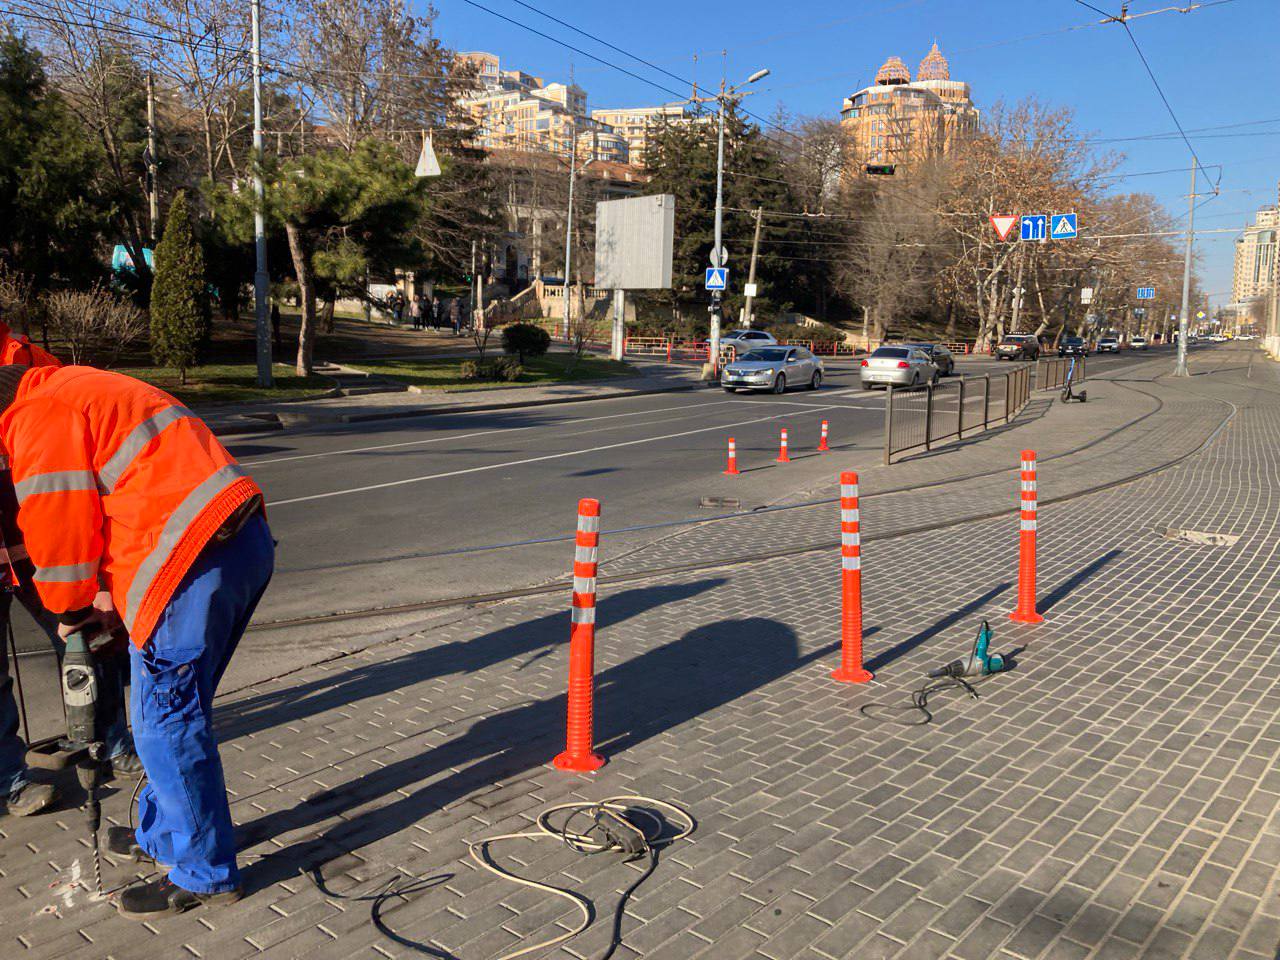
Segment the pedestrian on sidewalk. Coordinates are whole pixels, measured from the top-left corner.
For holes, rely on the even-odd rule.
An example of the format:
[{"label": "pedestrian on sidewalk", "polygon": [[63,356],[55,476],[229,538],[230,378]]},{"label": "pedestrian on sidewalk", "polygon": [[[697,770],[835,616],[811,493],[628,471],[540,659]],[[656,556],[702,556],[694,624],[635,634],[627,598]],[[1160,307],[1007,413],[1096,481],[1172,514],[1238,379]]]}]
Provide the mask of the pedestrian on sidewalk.
[{"label": "pedestrian on sidewalk", "polygon": [[449,312],[450,322],[455,336],[459,336],[461,333],[460,325],[461,315],[459,299],[455,297],[450,299],[449,306]]},{"label": "pedestrian on sidewalk", "polygon": [[121,893],[116,904],[122,916],[145,920],[207,904],[234,901],[242,896],[233,829],[213,726],[212,703],[221,677],[273,572],[274,550],[259,488],[200,420],[163,391],[122,374],[75,366],[59,368],[0,367],[0,443],[9,457],[21,508],[18,519],[35,572],[34,581],[45,606],[59,617],[58,634],[107,628],[118,615],[130,636],[131,705],[135,743],[149,782],[139,795],[138,828],[109,827],[105,849],[120,856],[142,856],[167,867],[167,876],[133,885]]},{"label": "pedestrian on sidewalk", "polygon": [[414,296],[411,301],[410,306],[410,313],[413,330],[420,330],[422,327],[422,302],[420,296]]},{"label": "pedestrian on sidewalk", "polygon": [[431,327],[438,329],[441,322],[441,306],[439,298],[433,294],[431,299],[430,308]]},{"label": "pedestrian on sidewalk", "polygon": [[[60,661],[62,642],[58,635],[56,618],[43,607],[33,581],[35,570],[27,554],[17,522],[18,504],[8,463],[0,457],[0,801],[11,815],[28,816],[52,808],[59,798],[55,785],[30,781],[26,761],[27,745],[19,735],[20,717],[9,667],[5,636],[9,631],[12,604],[15,596],[49,638]],[[143,771],[130,738],[124,704],[124,680],[127,673],[127,660],[118,656],[102,659],[103,703],[112,705],[109,715],[101,717],[106,729],[104,737],[107,773],[112,778],[137,780]],[[0,363],[57,367],[60,362],[52,355],[28,342],[25,337],[12,335],[7,325],[0,321]]]},{"label": "pedestrian on sidewalk", "polygon": [[278,360],[282,358],[281,325],[281,317],[278,303],[273,303],[270,312],[270,319],[273,341]]}]

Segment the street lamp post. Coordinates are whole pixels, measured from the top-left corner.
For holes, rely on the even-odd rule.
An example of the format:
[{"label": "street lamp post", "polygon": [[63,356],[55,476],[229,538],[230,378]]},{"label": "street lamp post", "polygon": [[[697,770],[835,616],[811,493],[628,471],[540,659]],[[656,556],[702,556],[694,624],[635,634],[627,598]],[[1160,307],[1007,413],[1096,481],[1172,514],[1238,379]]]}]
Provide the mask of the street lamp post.
[{"label": "street lamp post", "polygon": [[263,146],[261,72],[260,0],[251,0],[253,106],[253,179],[254,201],[255,264],[254,283],[257,378],[257,386],[270,388],[273,384],[271,331],[268,312],[269,279],[267,261],[264,208],[264,186],[262,178]]},{"label": "street lamp post", "polygon": [[1188,225],[1184,251],[1184,269],[1179,324],[1178,345],[1174,376],[1184,377],[1189,375],[1187,364],[1187,341],[1189,333],[1190,297],[1191,274],[1194,239],[1194,218],[1197,195],[1196,189],[1198,160],[1193,156],[1191,170],[1191,187],[1189,197]]},{"label": "street lamp post", "polygon": [[[714,224],[714,242],[711,256],[713,268],[725,266],[721,261],[723,209],[723,170],[726,103],[731,97],[745,95],[738,93],[742,87],[756,82],[769,74],[768,68],[757,71],[735,87],[727,88],[722,77],[720,92],[715,98],[718,102],[718,132],[716,198]],[[713,289],[712,296],[709,347],[709,359],[713,379],[718,379],[719,373],[723,291]],[[701,102],[702,98],[695,98],[694,102]]]}]

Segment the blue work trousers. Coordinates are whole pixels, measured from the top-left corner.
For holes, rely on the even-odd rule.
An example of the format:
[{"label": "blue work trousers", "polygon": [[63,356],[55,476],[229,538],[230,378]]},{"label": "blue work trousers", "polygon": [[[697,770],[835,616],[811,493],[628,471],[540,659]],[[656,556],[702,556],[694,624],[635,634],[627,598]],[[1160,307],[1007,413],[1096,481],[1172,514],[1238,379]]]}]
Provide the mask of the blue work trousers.
[{"label": "blue work trousers", "polygon": [[274,545],[265,519],[259,513],[228,541],[208,544],[172,596],[144,650],[131,649],[131,709],[135,745],[149,779],[139,796],[138,844],[154,859],[171,867],[168,878],[179,887],[197,893],[225,892],[239,886],[234,835],[221,763],[214,735],[212,709],[214,694],[227,665],[273,572]]},{"label": "blue work trousers", "polygon": [[[20,735],[20,712],[15,698],[14,681],[11,672],[16,666],[9,664],[9,650],[6,636],[14,593],[6,589],[0,589],[0,799],[18,791],[28,782],[28,769],[25,759],[27,746]],[[119,706],[111,715],[99,719],[107,725],[103,736],[108,757],[113,759],[131,749],[125,712],[123,691],[126,680],[122,656],[101,662],[103,684],[113,685],[113,702]],[[41,606],[32,588],[19,588],[17,596],[43,631],[49,636],[56,655],[61,660],[63,644],[56,634],[57,620]],[[43,687],[40,695],[47,697],[51,692]],[[51,695],[60,696],[60,691],[55,687]]]}]

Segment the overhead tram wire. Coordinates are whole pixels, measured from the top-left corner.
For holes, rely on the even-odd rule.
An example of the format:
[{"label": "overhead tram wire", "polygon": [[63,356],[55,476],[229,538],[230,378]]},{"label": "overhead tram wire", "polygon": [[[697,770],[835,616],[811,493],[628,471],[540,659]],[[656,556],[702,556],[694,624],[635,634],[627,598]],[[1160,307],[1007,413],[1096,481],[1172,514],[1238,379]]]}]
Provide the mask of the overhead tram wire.
[{"label": "overhead tram wire", "polygon": [[1192,156],[1197,168],[1212,188],[1216,189],[1219,184],[1210,178],[1206,169],[1181,124],[1128,22],[1129,17],[1126,11],[1118,17],[1101,10],[1084,0],[1073,0],[1078,4],[1101,14],[1110,22],[1119,23],[1124,29],[1127,36],[1156,90],[1171,119]]}]

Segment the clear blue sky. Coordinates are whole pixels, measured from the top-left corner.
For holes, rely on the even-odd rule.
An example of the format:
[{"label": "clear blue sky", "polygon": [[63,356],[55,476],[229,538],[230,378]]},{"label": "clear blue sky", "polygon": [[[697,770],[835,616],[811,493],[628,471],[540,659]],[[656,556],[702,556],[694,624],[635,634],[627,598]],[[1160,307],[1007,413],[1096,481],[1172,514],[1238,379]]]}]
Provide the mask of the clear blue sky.
[{"label": "clear blue sky", "polygon": [[[773,72],[749,102],[751,111],[768,118],[779,103],[796,115],[837,116],[843,97],[867,83],[888,54],[898,54],[914,71],[935,38],[950,62],[952,77],[970,82],[978,107],[1029,96],[1075,107],[1079,127],[1093,137],[1128,137],[1169,132],[1175,127],[1121,26],[1116,24],[1070,29],[1101,18],[1073,0],[868,0],[856,7],[812,0],[711,0],[701,3],[652,0],[642,3],[527,0],[532,5],[699,85],[718,83],[723,64],[731,83],[764,66]],[[1203,165],[1221,164],[1221,194],[1197,210],[1197,230],[1242,226],[1258,206],[1276,202],[1280,167],[1280,74],[1277,56],[1280,22],[1279,0],[1222,0],[1190,14],[1171,12],[1133,21],[1131,27],[1185,130],[1247,123],[1252,125],[1190,135]],[[495,52],[509,65],[552,80],[566,80],[571,62],[592,107],[644,105],[674,99],[666,92],[458,0],[439,0],[438,33],[450,47]],[[1120,180],[1116,189],[1151,192],[1179,217],[1185,214],[1190,157],[1181,138],[1107,144],[1126,156],[1119,172],[1134,173],[1180,168],[1178,172]],[[688,89],[677,81],[575,33],[510,0],[476,0],[487,7],[679,92]],[[1215,304],[1230,300],[1233,234],[1206,234],[1197,240],[1201,277]],[[1169,5],[1175,0],[1133,0],[1131,15]],[[1091,0],[1097,8],[1119,12],[1118,0]]]}]

